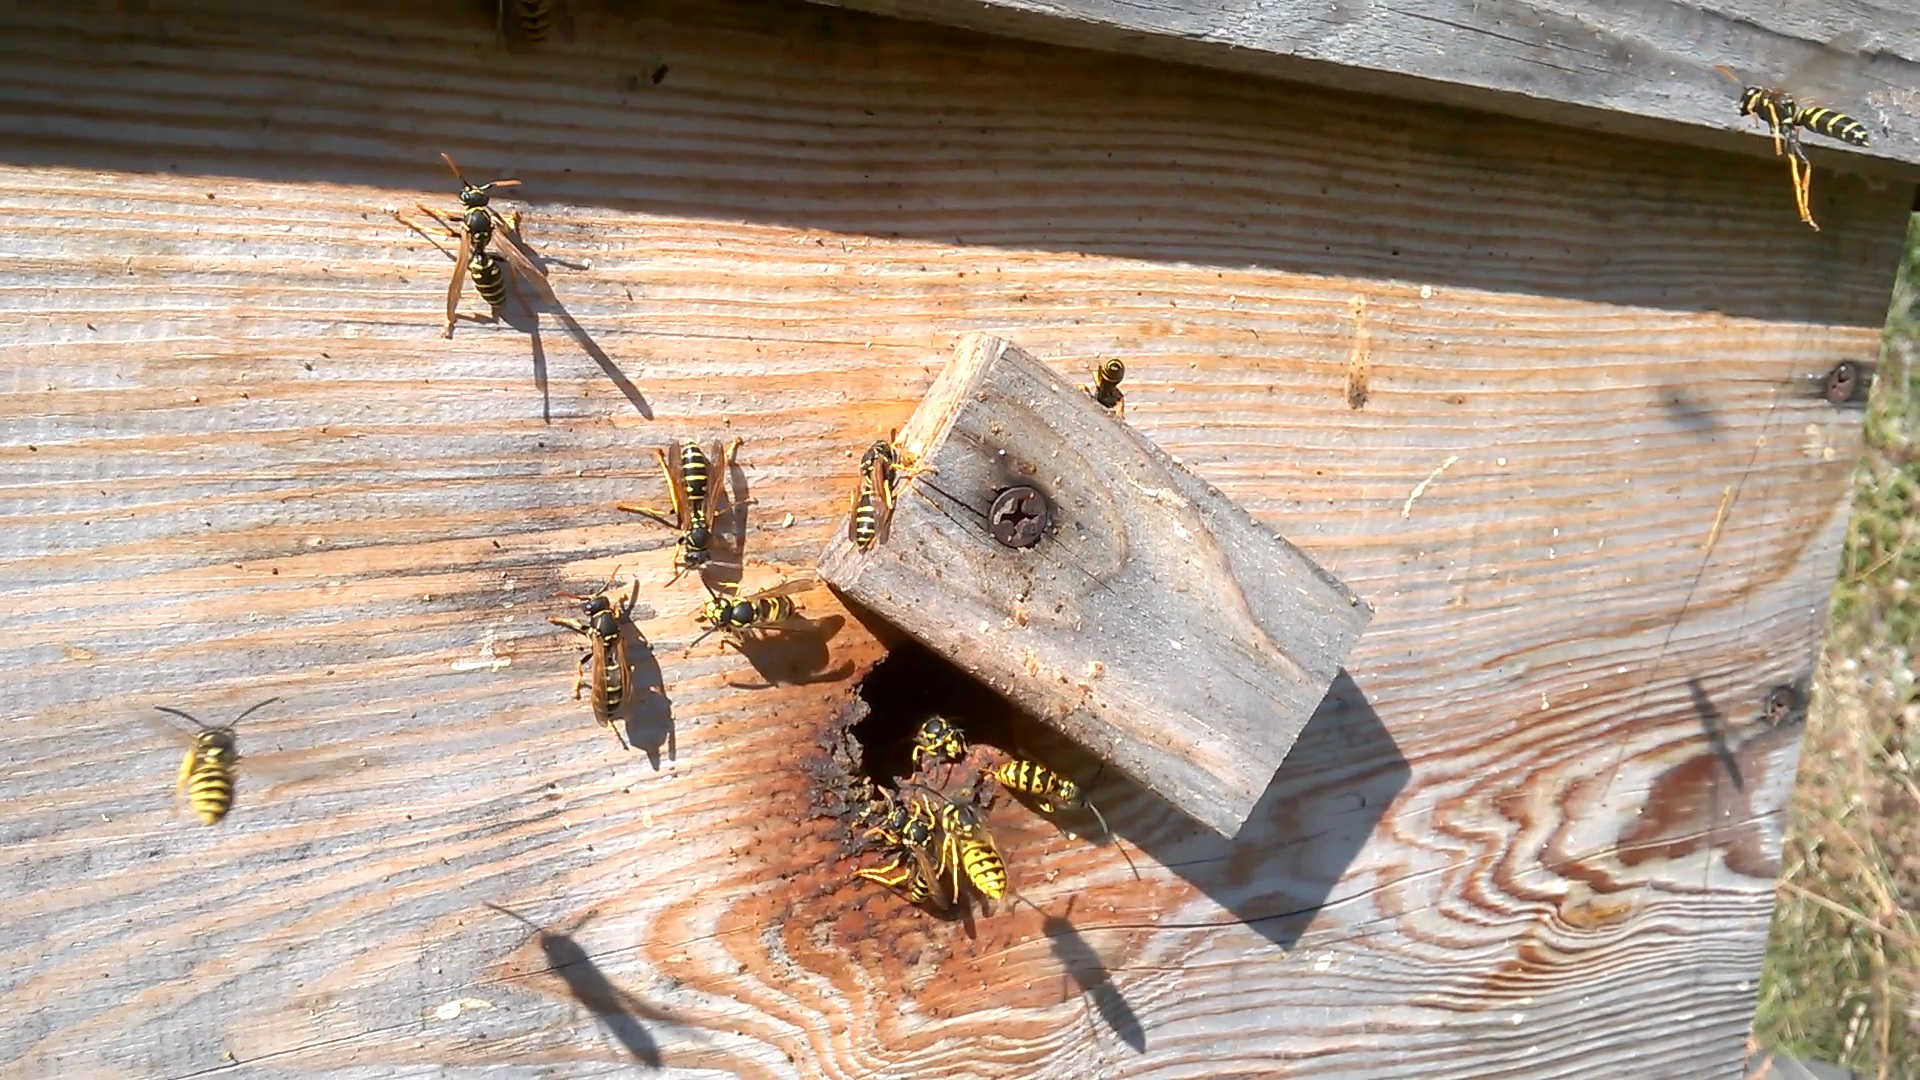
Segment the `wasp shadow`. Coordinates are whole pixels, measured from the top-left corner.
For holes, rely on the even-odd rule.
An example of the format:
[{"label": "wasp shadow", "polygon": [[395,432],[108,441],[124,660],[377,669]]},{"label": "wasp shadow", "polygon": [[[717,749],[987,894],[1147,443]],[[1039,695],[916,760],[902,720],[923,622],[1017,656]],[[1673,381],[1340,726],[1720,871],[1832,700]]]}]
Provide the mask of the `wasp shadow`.
[{"label": "wasp shadow", "polygon": [[742,654],[764,682],[762,686],[729,683],[738,689],[761,689],[776,685],[803,685],[844,680],[852,674],[855,666],[851,659],[831,667],[829,643],[845,624],[844,616],[834,614],[815,619],[797,616],[774,628],[755,628],[727,639],[729,645]]},{"label": "wasp shadow", "polygon": [[1745,791],[1744,780],[1735,754],[1729,742],[1728,722],[1721,710],[1714,704],[1697,677],[1690,676],[1687,680],[1687,687],[1692,706],[1700,722],[1711,752],[1720,762],[1725,773],[1737,791]]},{"label": "wasp shadow", "polygon": [[1712,434],[1718,432],[1720,425],[1715,411],[1700,401],[1698,392],[1693,388],[1676,384],[1661,387],[1658,391],[1658,403],[1667,416],[1679,427],[1688,431],[1703,434]]},{"label": "wasp shadow", "polygon": [[630,620],[622,620],[621,627],[630,673],[630,692],[615,720],[624,725],[628,746],[645,752],[654,771],[660,770],[662,746],[669,761],[677,761],[677,743],[671,700],[665,691],[663,671],[652,645]]},{"label": "wasp shadow", "polygon": [[542,308],[554,315],[581,349],[589,356],[643,418],[653,419],[653,410],[644,395],[578,321],[553,291],[545,276],[549,260],[526,243],[517,230],[508,230],[504,225],[500,228],[541,273],[538,283],[521,280],[517,271],[510,270],[508,276],[513,302],[508,305],[502,318],[508,325],[528,336],[537,387],[542,395],[544,420],[551,423],[551,405],[547,385],[547,361],[539,325],[539,315]]},{"label": "wasp shadow", "polygon": [[1045,914],[1042,925],[1042,932],[1063,969],[1064,976],[1072,980],[1091,1009],[1122,1041],[1137,1053],[1144,1053],[1147,1044],[1143,1025],[1112,980],[1102,958],[1083,938],[1070,920],[1074,897],[1070,897],[1065,911],[1059,915]]},{"label": "wasp shadow", "polygon": [[699,568],[700,580],[711,593],[723,593],[741,580],[744,571],[749,507],[751,503],[751,493],[746,469],[740,461],[737,451],[726,456],[725,474],[713,486],[710,496],[712,502],[708,517],[711,536],[711,558]]},{"label": "wasp shadow", "polygon": [[[637,1062],[649,1068],[662,1068],[662,1057],[658,1044],[641,1019],[662,1023],[678,1023],[671,1014],[649,1007],[613,985],[571,933],[552,931],[504,907],[486,901],[485,906],[516,919],[534,930],[534,938],[551,972],[560,979],[573,999],[589,1010]],[[572,930],[585,923],[585,917]]]}]

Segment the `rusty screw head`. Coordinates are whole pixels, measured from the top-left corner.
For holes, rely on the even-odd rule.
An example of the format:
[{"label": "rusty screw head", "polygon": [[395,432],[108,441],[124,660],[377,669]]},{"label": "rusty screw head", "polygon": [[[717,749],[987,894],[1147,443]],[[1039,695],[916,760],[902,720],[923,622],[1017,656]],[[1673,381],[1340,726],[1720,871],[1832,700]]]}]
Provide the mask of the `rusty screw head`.
[{"label": "rusty screw head", "polygon": [[1843,405],[1853,398],[1857,387],[1859,374],[1858,366],[1851,361],[1841,361],[1832,368],[1826,378],[1825,395],[1830,404]]},{"label": "rusty screw head", "polygon": [[1766,696],[1763,706],[1763,720],[1771,726],[1777,727],[1791,720],[1798,708],[1798,694],[1794,687],[1784,684],[1773,687]]},{"label": "rusty screw head", "polygon": [[994,538],[1005,546],[1019,548],[1031,547],[1040,539],[1050,524],[1049,506],[1044,496],[1032,487],[1018,486],[1002,491],[991,506],[988,517],[990,530]]}]

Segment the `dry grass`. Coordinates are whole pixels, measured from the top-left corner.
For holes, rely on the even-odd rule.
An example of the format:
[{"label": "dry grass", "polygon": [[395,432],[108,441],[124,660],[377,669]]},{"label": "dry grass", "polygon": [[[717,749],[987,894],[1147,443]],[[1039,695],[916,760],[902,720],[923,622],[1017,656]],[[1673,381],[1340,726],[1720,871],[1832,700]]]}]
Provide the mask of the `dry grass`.
[{"label": "dry grass", "polygon": [[1920,786],[1913,769],[1920,761],[1920,693],[1916,693],[1914,648],[1920,636],[1920,451],[1920,384],[1915,381],[1920,342],[1920,220],[1909,229],[1907,255],[1888,325],[1887,344],[1867,419],[1867,450],[1857,478],[1857,499],[1825,644],[1815,680],[1755,1026],[1758,1044],[1799,1057],[1843,1064],[1870,1078],[1920,1077]]}]

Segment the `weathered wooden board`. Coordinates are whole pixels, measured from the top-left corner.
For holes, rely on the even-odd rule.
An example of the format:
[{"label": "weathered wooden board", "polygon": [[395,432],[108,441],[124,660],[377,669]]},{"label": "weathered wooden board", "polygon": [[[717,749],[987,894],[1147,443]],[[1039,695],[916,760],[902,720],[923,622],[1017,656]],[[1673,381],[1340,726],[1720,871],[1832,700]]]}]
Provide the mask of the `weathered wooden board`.
[{"label": "weathered wooden board", "polygon": [[[878,542],[862,551],[842,529],[821,550],[819,576],[851,601],[889,621],[1181,811],[1230,838],[1239,831],[1322,699],[1372,613],[1359,596],[1099,405],[1090,393],[1003,338],[972,334],[964,339],[897,437],[914,470]],[[1046,501],[1036,543],[1015,548],[993,538],[989,519],[1000,492],[1026,486]]]},{"label": "weathered wooden board", "polygon": [[1352,0],[1291,0],[1229,4],[1200,0],[821,0],[825,3],[995,33],[1314,83],[1340,91],[1376,93],[1624,134],[1720,148],[1743,144],[1748,152],[1772,152],[1752,138],[1757,124],[1737,113],[1738,90],[1712,69],[1726,65],[1753,82],[1777,86],[1854,115],[1870,127],[1874,143],[1865,149],[1810,138],[1814,153],[1836,167],[1910,180],[1920,178],[1920,8],[1893,0],[1749,2],[1707,6],[1692,0],[1654,0],[1630,5],[1539,0],[1409,0],[1391,5]]},{"label": "weathered wooden board", "polygon": [[[252,1074],[418,1075],[485,1066],[592,1076],[654,1059],[675,1075],[1416,1076],[1728,1075],[1742,1056],[1797,738],[1755,727],[1764,690],[1808,666],[1835,566],[1859,416],[1818,393],[1830,365],[1874,353],[1910,193],[1843,176],[1816,188],[1822,233],[1796,222],[1777,164],[1366,99],[1091,53],[968,37],[815,7],[710,4],[614,8],[573,0],[577,38],[502,57],[476,5],[76,4],[7,8],[0,26],[0,665],[0,795],[0,1067],[9,1075],[185,1075],[238,1057]],[[755,673],[711,641],[686,654],[699,586],[664,588],[672,538],[611,506],[659,498],[647,448],[680,436],[745,436],[750,582],[797,569],[837,527],[860,447],[907,417],[960,334],[1003,332],[1066,372],[1117,352],[1130,362],[1128,421],[1378,605],[1369,633],[1239,838],[1223,842],[1126,789],[1100,792],[1121,849],[1005,821],[1015,883],[1038,904],[965,925],[933,922],[848,877],[805,768],[847,701],[848,679],[740,691]],[[437,334],[447,260],[387,212],[453,193],[439,150],[481,176],[514,175],[559,295],[654,419],[548,316]],[[570,692],[578,639],[544,622],[617,564],[639,575],[678,755],[620,754]],[[222,717],[270,693],[289,699],[248,719],[242,750],[341,753],[352,768],[244,790],[226,825],[203,829],[170,808],[175,748],[140,721],[155,702]],[[880,647],[849,620],[820,669],[873,663]],[[813,615],[838,615],[824,589],[801,598]]]}]

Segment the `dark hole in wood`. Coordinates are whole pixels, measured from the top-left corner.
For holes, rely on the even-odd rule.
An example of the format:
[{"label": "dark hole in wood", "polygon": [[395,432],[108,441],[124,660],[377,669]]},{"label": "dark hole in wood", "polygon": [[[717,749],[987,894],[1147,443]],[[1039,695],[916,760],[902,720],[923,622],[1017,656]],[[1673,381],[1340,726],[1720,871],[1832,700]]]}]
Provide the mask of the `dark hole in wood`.
[{"label": "dark hole in wood", "polygon": [[984,744],[1010,751],[1024,739],[1035,742],[1038,725],[1005,699],[921,645],[909,641],[895,648],[860,685],[860,696],[867,706],[867,716],[853,726],[852,733],[861,749],[860,773],[891,789],[915,773],[911,755],[915,733],[927,718],[938,715],[960,725],[970,743]]}]

